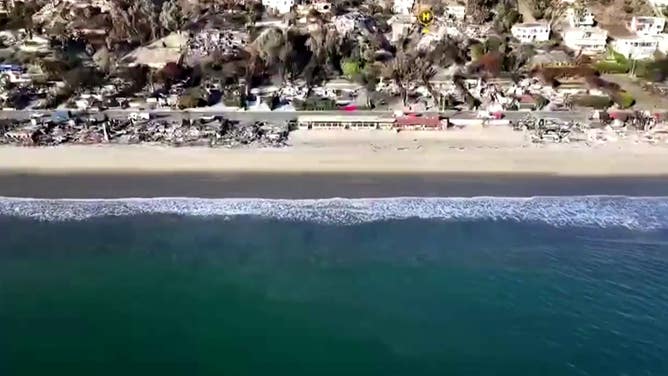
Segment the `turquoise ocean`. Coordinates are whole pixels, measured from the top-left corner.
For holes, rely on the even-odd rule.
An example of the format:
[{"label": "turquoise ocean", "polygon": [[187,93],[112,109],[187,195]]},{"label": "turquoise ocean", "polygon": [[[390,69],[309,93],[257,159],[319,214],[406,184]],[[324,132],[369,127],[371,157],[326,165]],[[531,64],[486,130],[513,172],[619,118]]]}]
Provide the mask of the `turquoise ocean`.
[{"label": "turquoise ocean", "polygon": [[668,198],[579,197],[491,198],[414,198],[310,200],[190,199],[64,200],[0,199],[0,375],[460,375],[668,375]]}]

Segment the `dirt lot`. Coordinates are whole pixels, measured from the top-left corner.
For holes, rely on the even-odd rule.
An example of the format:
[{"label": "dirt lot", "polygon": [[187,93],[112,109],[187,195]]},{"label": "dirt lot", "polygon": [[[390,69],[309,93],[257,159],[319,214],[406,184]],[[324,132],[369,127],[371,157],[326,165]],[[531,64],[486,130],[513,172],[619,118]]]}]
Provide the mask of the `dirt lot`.
[{"label": "dirt lot", "polygon": [[668,97],[656,95],[642,89],[641,83],[636,81],[634,78],[624,74],[615,74],[613,75],[609,74],[600,76],[605,80],[617,83],[625,90],[631,94],[635,98],[636,102],[634,108],[643,110],[646,109],[650,110],[655,109],[664,109],[668,108]]},{"label": "dirt lot", "polygon": [[646,0],[628,0],[633,10],[632,14],[625,11],[625,0],[592,0],[588,2],[597,23],[602,24],[621,24],[621,21],[627,22],[634,16],[655,16],[654,12],[652,8]]}]

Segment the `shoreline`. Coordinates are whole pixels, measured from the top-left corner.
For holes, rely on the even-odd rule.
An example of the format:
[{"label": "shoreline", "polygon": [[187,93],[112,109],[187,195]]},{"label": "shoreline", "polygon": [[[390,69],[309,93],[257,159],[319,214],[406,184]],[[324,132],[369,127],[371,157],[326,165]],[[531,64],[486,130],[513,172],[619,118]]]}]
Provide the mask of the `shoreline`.
[{"label": "shoreline", "polygon": [[527,174],[298,174],[226,174],[20,174],[0,173],[0,196],[45,199],[101,199],[169,197],[299,199],[419,197],[476,197],[483,196],[506,197],[610,195],[629,196],[668,196],[668,175],[659,176],[573,177]]},{"label": "shoreline", "polygon": [[465,197],[477,196],[600,195],[668,196],[668,145],[650,145],[627,140],[587,146],[581,143],[545,145],[532,144],[522,133],[503,128],[471,128],[444,132],[406,132],[398,133],[366,131],[297,131],[289,140],[291,146],[283,148],[215,149],[204,147],[175,148],[145,145],[124,146],[120,145],[64,146],[41,148],[0,146],[0,196],[47,198],[191,197],[276,198],[298,199],[340,197],[456,196]]},{"label": "shoreline", "polygon": [[422,174],[531,174],[565,176],[647,176],[668,175],[668,144],[654,145],[625,140],[588,146],[583,143],[538,145],[527,141],[524,134],[508,129],[480,129],[435,132],[406,132],[401,134],[370,131],[297,131],[289,140],[291,146],[278,148],[241,148],[173,147],[146,145],[118,145],[102,144],[82,146],[28,147],[0,146],[0,173],[28,173],[51,174],[84,173],[160,173],[169,174],[192,173],[297,173]]}]

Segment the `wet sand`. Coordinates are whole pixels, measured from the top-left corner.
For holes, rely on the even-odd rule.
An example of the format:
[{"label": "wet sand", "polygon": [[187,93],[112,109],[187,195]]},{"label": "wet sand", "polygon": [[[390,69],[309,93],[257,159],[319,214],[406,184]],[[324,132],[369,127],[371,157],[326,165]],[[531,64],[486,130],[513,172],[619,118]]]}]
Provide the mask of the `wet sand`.
[{"label": "wet sand", "polygon": [[540,195],[603,195],[668,196],[668,176],[568,177],[542,175],[446,174],[286,174],[59,174],[54,175],[32,174],[0,174],[0,196],[44,198],[117,198],[142,197],[259,198],[303,199],[340,197],[357,198],[413,196],[453,196],[460,197],[483,196],[505,196],[524,197]]},{"label": "wet sand", "polygon": [[291,134],[290,147],[275,149],[225,149],[106,145],[38,148],[0,147],[0,196],[64,198],[170,197],[244,197],[291,198],[430,196],[485,196],[584,195],[597,194],[647,196],[668,195],[668,145],[649,145],[628,140],[589,147],[583,144],[534,145],[521,133],[504,128],[490,129],[471,129],[436,132],[329,131],[297,132]]}]

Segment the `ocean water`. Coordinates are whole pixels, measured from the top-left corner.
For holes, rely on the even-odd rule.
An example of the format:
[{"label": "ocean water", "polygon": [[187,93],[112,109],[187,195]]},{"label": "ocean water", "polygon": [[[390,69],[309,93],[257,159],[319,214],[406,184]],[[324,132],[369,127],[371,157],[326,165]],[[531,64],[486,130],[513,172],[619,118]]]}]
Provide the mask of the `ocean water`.
[{"label": "ocean water", "polygon": [[164,199],[146,200],[0,200],[0,375],[544,375],[668,375],[668,198],[586,197],[523,198],[324,200],[301,201]]}]

